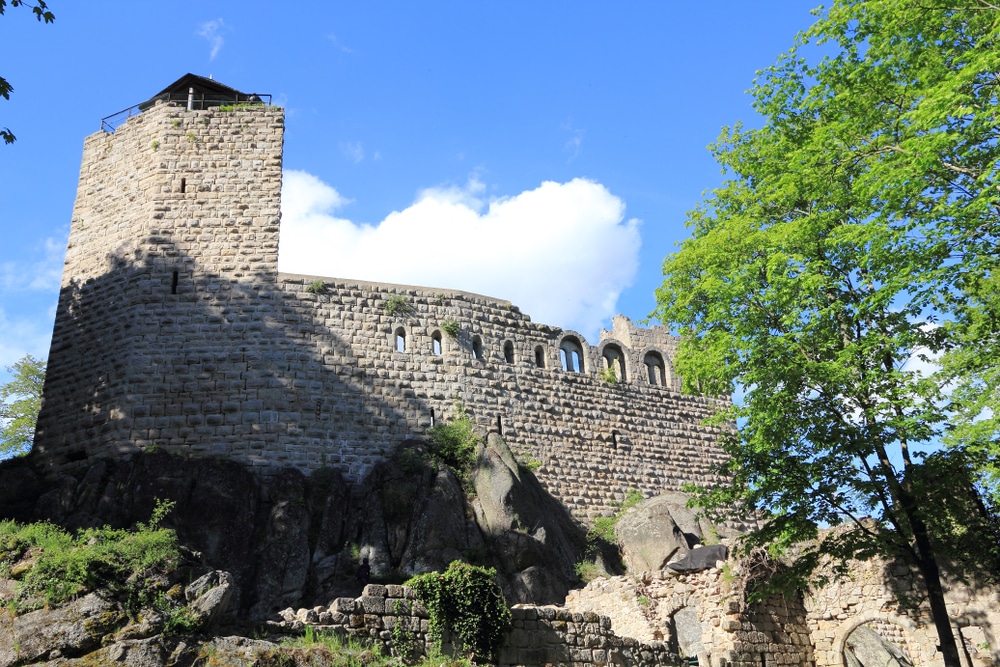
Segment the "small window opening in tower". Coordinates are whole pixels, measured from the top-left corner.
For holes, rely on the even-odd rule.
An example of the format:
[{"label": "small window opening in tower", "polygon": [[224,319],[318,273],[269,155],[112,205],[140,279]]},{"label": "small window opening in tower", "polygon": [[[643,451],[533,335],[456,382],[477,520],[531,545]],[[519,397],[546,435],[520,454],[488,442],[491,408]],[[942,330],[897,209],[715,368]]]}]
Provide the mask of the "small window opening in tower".
[{"label": "small window opening in tower", "polygon": [[618,442],[619,432],[614,429],[611,433],[612,448],[617,451],[618,446]]},{"label": "small window opening in tower", "polygon": [[576,373],[581,373],[585,371],[583,364],[583,350],[582,345],[576,337],[568,336],[560,343],[560,358],[562,365],[564,371]]},{"label": "small window opening in tower", "polygon": [[653,351],[646,354],[644,358],[644,363],[647,368],[648,380],[650,385],[657,386],[665,386],[665,365],[662,356],[657,352]]},{"label": "small window opening in tower", "polygon": [[501,415],[497,415],[496,424],[498,434],[502,436],[503,434],[503,420]]},{"label": "small window opening in tower", "polygon": [[603,356],[605,368],[614,372],[615,379],[620,382],[627,382],[624,353],[618,345],[608,344],[603,351]]},{"label": "small window opening in tower", "polygon": [[442,355],[442,335],[440,331],[435,331],[432,335],[432,351],[433,355],[438,356]]},{"label": "small window opening in tower", "polygon": [[509,364],[514,364],[514,347],[512,341],[506,341],[504,344],[503,350],[505,362]]},{"label": "small window opening in tower", "polygon": [[406,333],[404,328],[400,327],[396,329],[395,336],[395,348],[397,352],[406,352]]},{"label": "small window opening in tower", "polygon": [[186,178],[181,178],[180,187],[180,193],[185,193],[186,191]]},{"label": "small window opening in tower", "polygon": [[545,368],[545,354],[543,346],[536,346],[535,351],[535,365],[540,368]]},{"label": "small window opening in tower", "polygon": [[483,360],[483,346],[482,339],[478,335],[474,336],[472,345],[473,357],[477,360]]},{"label": "small window opening in tower", "polygon": [[175,270],[172,274],[171,289],[171,294],[177,294],[177,291],[179,279],[179,272]]},{"label": "small window opening in tower", "polygon": [[430,410],[430,425],[432,428],[435,424],[435,411],[432,407]]}]

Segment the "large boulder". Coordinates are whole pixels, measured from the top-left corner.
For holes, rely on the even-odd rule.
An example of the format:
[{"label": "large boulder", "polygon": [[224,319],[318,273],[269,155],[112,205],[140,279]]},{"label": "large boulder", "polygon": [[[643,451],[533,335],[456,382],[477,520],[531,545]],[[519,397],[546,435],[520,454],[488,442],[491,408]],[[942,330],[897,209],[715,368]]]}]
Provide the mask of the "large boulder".
[{"label": "large boulder", "polygon": [[45,608],[19,615],[0,623],[0,667],[33,663],[53,658],[81,656],[101,646],[102,638],[112,633],[128,620],[120,605],[95,593],[91,593],[58,607]]},{"label": "large boulder", "polygon": [[626,511],[620,518],[615,527],[615,534],[622,551],[624,561],[630,572],[637,573],[663,570],[671,560],[684,556],[701,538],[696,534],[687,532],[679,526],[673,517],[673,512],[677,509],[674,499],[663,496],[658,496],[644,501]]},{"label": "large boulder", "polygon": [[498,568],[507,582],[506,593],[515,602],[543,604],[563,601],[574,579],[573,568],[580,555],[580,546],[585,542],[582,530],[572,520],[565,508],[542,488],[532,473],[519,465],[503,438],[498,433],[490,433],[481,448],[471,478],[475,494],[472,504],[477,523],[499,564]]}]

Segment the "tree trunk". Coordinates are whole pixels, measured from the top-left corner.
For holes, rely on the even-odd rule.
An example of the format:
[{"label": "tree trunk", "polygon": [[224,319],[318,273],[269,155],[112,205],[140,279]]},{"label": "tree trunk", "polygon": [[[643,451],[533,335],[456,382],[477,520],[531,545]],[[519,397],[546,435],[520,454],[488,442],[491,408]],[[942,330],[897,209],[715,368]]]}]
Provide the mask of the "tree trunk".
[{"label": "tree trunk", "polygon": [[[932,618],[938,635],[939,643],[938,649],[942,656],[945,667],[961,667],[960,657],[955,637],[947,610],[938,564],[932,549],[927,529],[923,521],[917,514],[913,505],[907,502],[905,510],[913,531],[917,557],[917,564],[923,577]],[[908,493],[903,495],[907,501],[911,501]]]}]

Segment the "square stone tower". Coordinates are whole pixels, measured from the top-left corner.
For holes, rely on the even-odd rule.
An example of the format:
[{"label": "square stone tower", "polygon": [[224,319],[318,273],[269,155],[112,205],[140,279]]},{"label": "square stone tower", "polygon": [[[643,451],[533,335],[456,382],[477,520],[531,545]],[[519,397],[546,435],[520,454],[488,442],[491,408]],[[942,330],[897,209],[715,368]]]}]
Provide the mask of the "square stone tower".
[{"label": "square stone tower", "polygon": [[[113,130],[96,133],[86,138],[35,445],[47,465],[60,469],[98,453],[116,456],[151,444],[147,436],[155,425],[178,443],[190,442],[196,430],[225,426],[221,404],[227,399],[243,402],[246,382],[229,356],[240,356],[240,344],[264,325],[265,313],[249,304],[267,296],[276,285],[282,156],[283,111],[209,80],[188,74],[156,97],[136,107],[134,114]],[[218,423],[210,426],[205,404],[215,404]],[[179,401],[162,400],[175,394]]]}]

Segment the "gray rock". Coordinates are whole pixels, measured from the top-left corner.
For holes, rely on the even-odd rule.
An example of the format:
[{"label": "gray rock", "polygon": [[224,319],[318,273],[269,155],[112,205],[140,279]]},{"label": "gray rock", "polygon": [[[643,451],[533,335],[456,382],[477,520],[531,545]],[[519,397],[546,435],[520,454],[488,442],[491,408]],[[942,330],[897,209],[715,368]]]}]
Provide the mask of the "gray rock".
[{"label": "gray rock", "polygon": [[235,590],[235,581],[230,573],[222,571],[214,571],[200,577],[185,589],[185,596],[190,602],[189,608],[200,621],[202,626],[206,628],[216,623],[226,611]]},{"label": "gray rock", "polygon": [[15,617],[12,623],[0,625],[0,667],[37,662],[52,656],[74,657],[85,654],[99,647],[103,638],[125,624],[127,617],[118,605],[91,593],[62,606],[34,611]]},{"label": "gray rock", "polygon": [[697,541],[699,537],[688,538],[683,529],[677,524],[672,515],[678,509],[675,499],[664,496],[659,496],[644,501],[626,511],[619,520],[615,528],[616,537],[621,548],[626,565],[631,572],[638,573],[662,570],[669,562],[685,555]]},{"label": "gray rock", "polygon": [[583,536],[562,505],[549,496],[530,472],[521,468],[503,438],[495,433],[489,433],[471,477],[476,494],[473,506],[477,523],[500,565],[499,570],[507,581],[506,592],[512,602],[550,603],[563,601],[573,579],[572,570],[579,554],[573,543],[582,544]]}]

